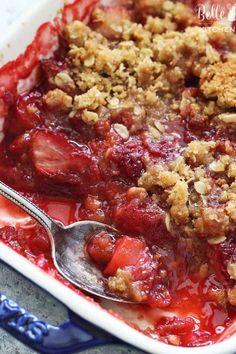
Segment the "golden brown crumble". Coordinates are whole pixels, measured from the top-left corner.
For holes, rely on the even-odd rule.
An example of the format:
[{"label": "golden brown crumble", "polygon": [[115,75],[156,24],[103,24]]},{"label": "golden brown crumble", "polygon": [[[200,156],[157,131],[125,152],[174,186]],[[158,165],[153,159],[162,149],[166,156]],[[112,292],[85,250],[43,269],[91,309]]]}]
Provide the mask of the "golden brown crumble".
[{"label": "golden brown crumble", "polygon": [[227,271],[230,276],[230,278],[236,280],[236,263],[228,263],[227,270]]},{"label": "golden brown crumble", "polygon": [[67,94],[63,91],[59,89],[53,89],[55,90],[48,91],[46,95],[45,94],[43,98],[45,103],[49,109],[57,109],[57,108],[61,109],[66,110],[66,111],[70,109],[72,105],[72,97]]},{"label": "golden brown crumble", "polygon": [[[196,26],[198,22],[190,9],[181,3],[169,1],[147,1],[137,1],[134,6],[143,9],[149,14],[144,24],[133,22],[128,15],[117,16],[112,23],[107,18],[108,14],[100,9],[96,9],[92,15],[93,24],[99,24],[98,31],[93,30],[80,21],[73,22],[66,27],[65,34],[70,44],[69,59],[72,69],[71,76],[67,77],[68,73],[57,74],[55,81],[60,89],[65,85],[76,86],[81,93],[81,100],[79,104],[77,95],[74,102],[74,113],[82,107],[91,110],[91,107],[86,107],[81,103],[86,93],[95,88],[101,93],[103,100],[99,101],[99,106],[93,108],[101,118],[107,114],[106,109],[116,110],[121,109],[136,109],[140,103],[142,109],[137,115],[137,119],[145,119],[152,123],[154,113],[150,111],[150,106],[157,107],[160,111],[160,95],[163,102],[167,101],[174,108],[168,113],[174,115],[182,103],[179,97],[175,103],[174,93],[184,84],[186,76],[193,75],[203,79],[204,74],[210,65],[220,62],[220,56],[211,43],[211,33]],[[210,106],[206,106],[205,110],[214,114],[217,110],[212,102]],[[185,31],[179,32],[177,29],[179,21],[186,26]],[[151,126],[150,131],[158,140],[160,136]],[[135,96],[136,105],[130,105]],[[109,39],[116,40],[115,45]],[[108,34],[112,34],[111,39]]]},{"label": "golden brown crumble", "polygon": [[192,164],[197,165],[204,165],[208,164],[213,161],[212,150],[215,148],[216,144],[215,142],[196,141],[192,141],[188,146],[185,151],[185,156],[188,161],[191,161]]},{"label": "golden brown crumble", "polygon": [[[143,8],[148,15],[144,24],[133,22],[125,9],[121,14],[117,14],[97,8],[92,14],[92,21],[96,30],[92,29],[79,21],[74,21],[65,28],[65,34],[70,44],[69,59],[71,66],[71,73],[63,72],[57,74],[54,81],[57,87],[66,91],[77,88],[81,93],[81,99],[76,95],[71,116],[80,108],[96,111],[100,119],[107,114],[107,110],[132,109],[137,116],[137,121],[145,119],[151,122],[157,118],[150,110],[150,106],[156,107],[160,110],[160,95],[163,102],[167,101],[172,108],[168,115],[174,115],[178,109],[190,103],[196,111],[203,109],[206,114],[213,115],[222,113],[222,101],[226,86],[230,90],[230,79],[233,69],[227,69],[227,63],[222,63],[218,51],[212,46],[212,42],[218,38],[229,47],[235,47],[235,42],[229,33],[219,33],[198,27],[199,22],[189,7],[179,2],[165,1],[140,0],[135,2],[135,5],[140,12]],[[202,104],[196,102],[195,98],[176,98],[174,94],[189,75],[194,75],[201,79],[202,91],[206,97],[215,97],[214,86],[223,94],[217,95],[220,108],[215,106],[215,101],[206,101]],[[101,93],[101,97],[98,101],[98,105],[87,106],[82,101],[88,97],[84,95],[96,89]],[[218,67],[223,65],[224,76],[224,85],[219,85],[217,73]],[[157,140],[161,134],[155,131],[151,123],[149,131]],[[178,31],[178,22],[186,27],[184,31]],[[136,121],[132,130],[139,129]],[[137,105],[130,104],[134,97]],[[142,108],[138,114],[138,109],[138,103]],[[220,26],[216,22],[213,26]],[[234,98],[230,98],[231,104]]]},{"label": "golden brown crumble", "polygon": [[227,113],[224,113],[220,114],[217,118],[220,124],[221,123],[227,125],[230,127],[231,126],[235,126],[236,122],[236,114],[234,113],[230,113],[231,112]]},{"label": "golden brown crumble", "polygon": [[[217,143],[213,142],[195,141],[188,144],[182,156],[168,163],[148,167],[147,171],[139,178],[139,186],[146,189],[151,193],[155,193],[155,187],[161,187],[164,192],[157,191],[161,198],[166,202],[169,207],[169,215],[167,228],[177,232],[183,232],[190,237],[195,236],[209,238],[209,243],[215,244],[225,241],[228,231],[235,230],[236,212],[236,197],[235,182],[228,185],[225,180],[218,180],[218,185],[213,183],[209,173],[210,169],[216,174],[224,172],[227,177],[236,178],[236,165],[233,158],[228,155],[223,155],[218,158],[215,158]],[[216,196],[218,196],[218,205],[214,205]]]},{"label": "golden brown crumble", "polygon": [[130,298],[134,300],[135,301],[140,302],[145,300],[145,296],[141,291],[138,286],[138,283],[136,286],[135,283],[131,281],[131,273],[124,270],[118,269],[116,274],[108,279],[108,283],[109,289],[119,293],[126,298]]},{"label": "golden brown crumble", "polygon": [[173,172],[166,169],[161,165],[157,165],[152,167],[146,172],[145,172],[139,180],[139,184],[140,186],[145,188],[145,189],[149,190],[154,186],[160,186],[164,188],[170,187],[175,185],[179,179],[179,175],[178,174]]},{"label": "golden brown crumble", "polygon": [[55,85],[59,88],[66,91],[74,90],[75,89],[75,85],[73,80],[67,72],[63,72],[63,71],[57,74],[54,79]]},{"label": "golden brown crumble", "polygon": [[178,180],[172,189],[167,200],[170,205],[184,205],[187,203],[188,199],[188,186],[186,182],[184,181]]},{"label": "golden brown crumble", "polygon": [[104,95],[95,87],[93,87],[85,93],[81,95],[78,95],[74,97],[74,106],[76,110],[82,109],[86,109],[95,110],[101,105],[104,103]]},{"label": "golden brown crumble", "polygon": [[236,286],[233,286],[232,289],[228,289],[227,293],[229,302],[234,306],[236,306]]},{"label": "golden brown crumble", "polygon": [[97,113],[92,111],[88,111],[86,108],[83,112],[81,117],[84,122],[89,125],[93,125],[97,123],[99,119],[98,115]]},{"label": "golden brown crumble", "polygon": [[224,63],[220,62],[210,66],[202,72],[201,77],[201,88],[205,96],[208,97],[217,98],[217,102],[220,106],[229,107],[236,107],[236,89],[235,85],[236,75],[236,60],[229,60]]}]

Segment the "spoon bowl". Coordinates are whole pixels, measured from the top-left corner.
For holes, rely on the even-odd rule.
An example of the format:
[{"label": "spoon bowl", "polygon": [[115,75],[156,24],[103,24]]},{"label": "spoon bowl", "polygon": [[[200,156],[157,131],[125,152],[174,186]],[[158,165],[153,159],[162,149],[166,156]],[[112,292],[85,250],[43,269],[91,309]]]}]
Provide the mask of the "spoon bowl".
[{"label": "spoon bowl", "polygon": [[119,232],[114,228],[108,225],[93,221],[80,221],[67,226],[66,227],[54,221],[42,210],[29,200],[2,182],[0,182],[0,194],[10,200],[24,210],[39,222],[46,230],[49,236],[51,244],[51,253],[54,264],[58,271],[61,275],[79,288],[89,293],[102,298],[114,301],[126,303],[131,303],[131,302],[110,292],[106,286],[106,279],[90,260],[86,250],[86,243],[91,236],[98,234],[102,232],[107,232],[115,238],[119,237]]},{"label": "spoon bowl", "polygon": [[85,291],[97,296],[111,300],[126,302],[125,300],[115,296],[103,285],[106,284],[106,280],[103,276],[100,270],[96,268],[89,258],[86,251],[86,243],[92,235],[96,235],[103,231],[107,232],[115,238],[119,236],[118,231],[110,226],[100,223],[92,221],[81,221],[62,228],[60,226],[54,237],[55,248],[52,251],[52,256],[56,267],[61,274],[72,283]]}]

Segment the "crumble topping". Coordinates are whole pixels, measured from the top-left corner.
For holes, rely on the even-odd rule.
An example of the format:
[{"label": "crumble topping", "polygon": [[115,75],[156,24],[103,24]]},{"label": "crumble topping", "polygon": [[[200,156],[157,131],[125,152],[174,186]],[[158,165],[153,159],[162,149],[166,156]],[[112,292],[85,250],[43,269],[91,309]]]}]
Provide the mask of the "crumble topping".
[{"label": "crumble topping", "polygon": [[[121,16],[116,16],[113,25],[108,18],[112,13],[97,9],[92,13],[92,25],[96,30],[92,29],[79,21],[75,21],[67,26],[65,31],[70,47],[68,55],[71,66],[71,74],[63,73],[56,74],[55,82],[60,89],[64,85],[81,91],[81,96],[75,96],[71,117],[80,109],[94,110],[101,119],[107,115],[107,110],[132,109],[137,118],[144,119],[152,123],[154,113],[149,111],[151,106],[160,109],[160,105],[166,102],[171,108],[169,115],[175,115],[181,104],[185,105],[181,97],[176,97],[175,93],[184,83],[187,76],[194,75],[202,80],[203,93],[208,97],[207,93],[204,87],[209,81],[204,84],[204,73],[211,64],[220,62],[220,56],[217,50],[211,44],[211,33],[196,26],[198,22],[190,9],[180,2],[163,1],[159,2],[140,1],[135,6],[139,8],[145,8],[145,12],[149,14],[143,24],[133,22],[124,8]],[[184,23],[186,27],[182,33],[177,30],[178,22]],[[87,95],[97,97],[91,106],[87,101]],[[158,139],[160,135],[151,126],[150,133]],[[215,114],[214,101],[205,110],[211,110]],[[144,108],[137,113],[139,105]],[[134,100],[136,105],[129,104]],[[137,128],[134,122],[133,131]],[[99,99],[98,91],[102,95]]]},{"label": "crumble topping", "polygon": [[[186,148],[182,156],[167,164],[152,166],[145,172],[139,180],[139,185],[155,194],[155,186],[162,187],[163,191],[160,196],[170,207],[170,214],[171,218],[168,223],[172,222],[177,225],[176,232],[181,231],[190,236],[206,237],[210,239],[221,238],[222,242],[229,231],[235,231],[235,208],[236,206],[235,181],[229,185],[224,179],[214,181],[209,173],[210,170],[217,174],[225,171],[225,176],[236,178],[236,166],[233,158],[228,155],[221,156],[218,160],[214,158],[214,153],[217,146],[216,142],[192,141]],[[178,227],[183,224],[182,230]]]},{"label": "crumble topping", "polygon": [[97,123],[99,120],[98,114],[97,113],[92,111],[88,111],[86,108],[83,112],[81,117],[84,122],[89,125],[93,125]]},{"label": "crumble topping", "polygon": [[224,62],[219,62],[215,64],[210,66],[202,72],[201,77],[201,88],[203,92],[206,97],[211,97],[216,98],[219,106],[227,107],[231,108],[236,106],[236,89],[235,85],[236,75],[236,60],[231,59]]},{"label": "crumble topping", "polygon": [[[194,129],[203,129],[208,124],[219,129],[235,129],[236,113],[228,111],[236,106],[236,91],[234,84],[236,73],[236,62],[233,54],[235,43],[230,34],[202,29],[192,11],[182,3],[169,1],[138,0],[134,5],[148,15],[142,23],[133,22],[127,10],[122,9],[122,16],[99,8],[92,13],[91,28],[77,20],[66,27],[65,32],[70,47],[68,57],[71,69],[70,75],[63,72],[56,75],[55,84],[61,89],[76,89],[81,93],[72,98],[70,117],[74,117],[82,109],[82,121],[91,126],[117,112],[131,112],[135,118],[130,128],[118,123],[112,127],[124,141],[146,124],[146,137],[159,141],[165,136],[166,122],[176,119],[176,114]],[[138,187],[128,193],[129,198],[145,198],[145,190],[152,194],[153,199],[164,205],[166,212],[166,225],[168,230],[178,234],[182,233],[187,237],[207,238],[210,245],[225,242],[228,233],[236,230],[236,190],[235,186],[236,170],[235,154],[229,141],[225,141],[223,155],[219,151],[220,141],[193,139],[181,149],[177,155],[166,162],[154,163],[147,160],[145,164],[145,170],[138,181]],[[109,280],[109,288],[122,293],[129,293],[131,285],[126,273],[120,273]],[[233,52],[222,55],[214,46],[214,41],[219,40]],[[195,88],[181,90],[190,76],[200,85],[197,92]],[[227,270],[231,278],[234,267],[229,264]],[[232,289],[228,294],[230,301],[234,302]],[[183,32],[178,30],[179,23],[185,26]],[[216,22],[213,27],[221,26]]]},{"label": "crumble topping", "polygon": [[191,141],[193,142],[189,143],[185,151],[185,156],[186,160],[193,164],[194,166],[205,165],[206,165],[213,161],[212,150],[216,147],[216,143],[215,142],[195,141]]},{"label": "crumble topping", "polygon": [[66,72],[64,72],[62,71],[57,74],[54,79],[55,85],[59,88],[67,92],[68,91],[73,90],[75,89],[75,85],[73,80],[70,75]]},{"label": "crumble topping", "polygon": [[[54,84],[60,89],[67,92],[80,90],[80,95],[72,96],[73,105],[70,117],[75,116],[78,110],[85,109],[90,112],[83,114],[83,120],[89,124],[105,117],[112,111],[124,110],[132,111],[136,118],[130,131],[136,131],[147,121],[149,133],[153,138],[160,139],[163,131],[156,127],[158,117],[154,109],[160,112],[160,117],[165,110],[171,120],[179,110],[183,111],[187,106],[193,113],[192,121],[196,120],[195,124],[199,123],[196,114],[204,113],[206,120],[208,116],[215,118],[216,125],[225,122],[224,115],[225,95],[229,98],[229,89],[231,95],[229,107],[233,104],[233,89],[230,79],[233,69],[229,68],[228,63],[222,63],[219,52],[212,45],[217,33],[202,29],[190,8],[179,2],[163,1],[158,2],[140,1],[134,4],[138,10],[143,9],[148,15],[143,23],[134,23],[126,8],[119,9],[118,13],[98,8],[92,13],[91,20],[92,26],[90,27],[79,21],[75,21],[68,25],[64,31],[70,47],[68,57],[70,64],[70,72],[64,71],[57,73],[54,79]],[[191,75],[195,76],[201,80],[202,97],[197,98],[184,92],[180,96],[176,94],[186,80]],[[229,33],[221,34],[221,41],[230,46],[234,47],[234,43]],[[185,28],[183,32],[178,32],[178,23],[184,24]],[[96,113],[91,120],[86,116],[92,116],[92,112]],[[219,84],[219,75],[224,82]],[[218,97],[217,106],[215,100],[216,95]],[[218,74],[223,70],[225,75]],[[164,106],[168,106],[168,112]]]},{"label": "crumble topping", "polygon": [[72,105],[72,97],[70,96],[60,89],[56,89],[46,92],[48,93],[44,95],[43,99],[45,103],[49,109],[56,109],[58,108],[66,111],[70,109]]},{"label": "crumble topping", "polygon": [[233,306],[236,306],[236,286],[234,285],[232,289],[228,289],[227,294],[229,301]]},{"label": "crumble topping", "polygon": [[119,293],[123,296],[127,298],[131,298],[135,301],[140,302],[145,300],[144,298],[145,296],[140,289],[139,289],[137,284],[132,283],[131,275],[129,272],[119,269],[118,269],[116,274],[112,277],[109,277],[108,282],[109,289]]},{"label": "crumble topping", "polygon": [[85,93],[74,97],[74,106],[76,110],[81,109],[86,109],[95,110],[101,105],[104,103],[104,97],[102,93],[95,87],[93,87]]}]

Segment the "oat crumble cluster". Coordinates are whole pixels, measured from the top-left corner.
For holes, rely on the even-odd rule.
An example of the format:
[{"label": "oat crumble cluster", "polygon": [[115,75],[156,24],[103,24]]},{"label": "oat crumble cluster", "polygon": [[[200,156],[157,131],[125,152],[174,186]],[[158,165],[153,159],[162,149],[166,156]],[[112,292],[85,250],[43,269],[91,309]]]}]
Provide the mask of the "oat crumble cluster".
[{"label": "oat crumble cluster", "polygon": [[[135,118],[130,128],[118,123],[114,125],[114,130],[125,140],[145,126],[146,138],[160,141],[164,138],[170,122],[177,125],[176,117],[197,132],[189,142],[181,145],[171,157],[164,161],[153,163],[151,159],[145,158],[145,170],[138,181],[137,192],[148,193],[152,195],[153,200],[165,206],[166,216],[166,227],[170,232],[192,238],[205,238],[209,244],[218,244],[226,240],[228,234],[236,231],[236,153],[231,141],[204,135],[209,126],[214,130],[235,134],[236,128],[236,57],[235,53],[236,43],[235,36],[229,33],[211,31],[211,27],[202,28],[191,10],[182,3],[166,0],[141,0],[133,2],[137,10],[145,9],[147,16],[136,23],[128,9],[121,9],[115,14],[109,10],[98,8],[92,12],[90,27],[79,21],[74,21],[65,28],[64,33],[69,43],[68,60],[69,68],[56,74],[51,81],[55,87],[42,97],[50,110],[60,106],[72,118],[80,113],[84,123],[91,127],[119,111],[130,112]],[[117,279],[110,281],[111,287],[126,288],[120,272]],[[229,263],[227,269],[230,278],[236,280],[236,263]],[[236,287],[229,291],[229,301],[236,306]],[[219,22],[211,25],[220,28]],[[221,43],[221,48],[216,47],[215,43]]]}]

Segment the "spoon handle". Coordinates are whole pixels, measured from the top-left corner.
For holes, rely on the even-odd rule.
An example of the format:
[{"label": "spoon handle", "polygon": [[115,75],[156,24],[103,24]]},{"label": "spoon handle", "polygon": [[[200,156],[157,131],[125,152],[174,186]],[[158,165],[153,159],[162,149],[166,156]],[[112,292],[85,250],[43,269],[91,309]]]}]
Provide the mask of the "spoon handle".
[{"label": "spoon handle", "polygon": [[22,209],[24,210],[34,218],[45,228],[49,231],[52,232],[54,228],[59,227],[48,215],[33,203],[8,186],[2,182],[0,182],[0,195],[4,196]]}]

